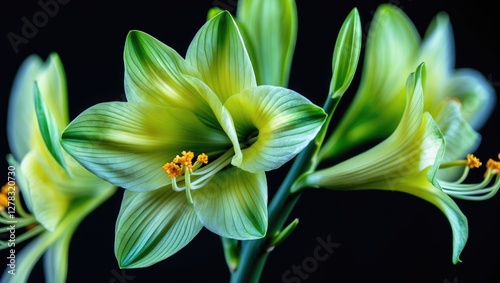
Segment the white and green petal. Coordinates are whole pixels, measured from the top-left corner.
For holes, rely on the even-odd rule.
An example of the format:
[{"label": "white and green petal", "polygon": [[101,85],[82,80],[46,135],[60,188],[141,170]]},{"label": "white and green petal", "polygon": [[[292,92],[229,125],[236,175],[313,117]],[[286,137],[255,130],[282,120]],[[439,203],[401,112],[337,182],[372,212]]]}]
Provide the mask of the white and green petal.
[{"label": "white and green petal", "polygon": [[[446,140],[446,151],[442,162],[448,162],[462,158],[467,154],[475,151],[481,141],[481,137],[464,118],[461,113],[462,104],[456,100],[451,99],[441,102],[439,106],[435,108],[436,115],[434,115],[436,122],[439,126]],[[438,171],[440,181],[441,180],[453,180],[462,173],[463,169],[456,167],[444,169]]]},{"label": "white and green petal", "polygon": [[207,127],[197,118],[196,114],[185,109],[166,107],[145,103],[119,102],[110,102],[96,105],[81,113],[68,127],[63,134],[62,145],[78,162],[98,176],[114,184],[131,190],[142,191],[154,190],[171,183],[161,168],[167,161],[171,160],[183,150],[188,150],[198,153],[205,153],[212,156],[221,154],[232,146],[224,131]]},{"label": "white and green petal", "polygon": [[248,89],[229,98],[224,105],[230,111],[241,143],[243,158],[239,164],[233,160],[232,164],[250,172],[267,171],[276,169],[291,159],[311,141],[317,134],[326,117],[325,112],[319,107],[314,105],[307,99],[294,91],[280,87],[268,86],[260,86]]},{"label": "white and green petal", "polygon": [[47,162],[45,158],[47,154],[31,152],[26,155],[21,164],[21,168],[22,172],[31,172],[25,178],[25,182],[31,203],[31,208],[37,221],[49,231],[54,231],[61,220],[68,211],[70,204],[70,200],[67,195],[60,191],[56,185],[59,180],[54,179],[61,175],[62,169],[54,162]]},{"label": "white and green petal", "polygon": [[287,86],[289,77],[293,54],[295,47],[297,32],[297,14],[295,0],[290,0],[268,1],[264,0],[254,1],[242,0],[238,2],[237,13],[237,21],[241,30],[253,64],[257,79],[258,85],[266,85]]},{"label": "white and green petal", "polygon": [[191,241],[203,227],[192,205],[187,201],[185,194],[177,192],[166,186],[157,190],[149,192],[141,192],[125,191],[116,226],[115,254],[121,268],[133,268],[146,267],[165,259],[178,251]]},{"label": "white and green petal", "polygon": [[266,235],[267,227],[267,186],[265,172],[251,173],[247,172],[236,167],[220,171],[204,188],[193,192],[194,208],[200,220],[206,228],[223,237],[244,240],[261,238]]},{"label": "white and green petal", "polygon": [[456,69],[446,83],[444,92],[450,97],[456,98],[462,103],[461,113],[466,121],[476,130],[480,129],[491,115],[497,102],[495,91],[490,82],[483,74],[476,70],[468,68],[463,68],[459,69]]},{"label": "white and green petal", "polygon": [[244,44],[235,21],[228,12],[222,12],[205,24],[198,32],[195,36],[188,49],[186,57],[186,61],[200,72],[202,81],[217,94],[223,104],[231,95],[241,92],[246,89],[256,86],[256,81],[252,65]]}]

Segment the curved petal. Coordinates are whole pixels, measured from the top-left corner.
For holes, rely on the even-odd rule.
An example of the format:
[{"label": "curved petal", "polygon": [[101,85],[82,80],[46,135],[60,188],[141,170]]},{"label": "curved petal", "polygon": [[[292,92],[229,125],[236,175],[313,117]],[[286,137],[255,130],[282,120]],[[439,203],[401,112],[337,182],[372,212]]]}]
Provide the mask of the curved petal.
[{"label": "curved petal", "polygon": [[199,218],[205,227],[217,234],[223,237],[245,240],[260,238],[266,235],[267,227],[267,186],[265,172],[254,173],[250,173],[234,167],[218,172],[216,176],[204,187],[193,192],[194,207]]},{"label": "curved petal", "polygon": [[255,71],[259,85],[268,85],[287,86],[296,41],[297,31],[297,14],[295,0],[265,1],[267,0],[255,1],[241,0],[238,2],[237,15],[237,20],[244,31],[245,44],[249,50],[253,50],[250,54]]},{"label": "curved petal", "polygon": [[[229,98],[225,105],[229,110],[234,121],[240,142],[246,144],[247,148],[242,149],[243,159],[240,163],[233,159],[233,165],[250,172],[256,172],[276,169],[291,159],[306,146],[317,134],[326,117],[324,110],[313,104],[307,99],[294,91],[280,87],[268,86],[259,86],[244,91]],[[255,143],[250,141],[257,136]]]},{"label": "curved petal", "polygon": [[183,75],[199,76],[196,70],[186,63],[182,57],[174,50],[150,35],[141,31],[133,30],[128,33],[126,40],[124,52],[125,76],[124,84],[127,100],[131,102],[146,102],[168,106],[179,107],[190,109],[203,109],[208,107],[194,90]]},{"label": "curved petal", "polygon": [[426,67],[427,77],[424,86],[425,108],[432,113],[435,106],[439,105],[445,99],[447,94],[444,90],[446,83],[450,76],[455,64],[455,58],[454,41],[452,29],[448,15],[442,12],[437,15],[430,24],[420,48],[420,54],[417,63],[425,62]]},{"label": "curved petal", "polygon": [[43,225],[49,231],[54,231],[60,221],[66,214],[69,207],[70,200],[66,195],[59,191],[54,182],[54,174],[62,170],[57,163],[46,162],[46,159],[42,153],[29,152],[22,161],[21,166],[22,172],[31,172],[25,176],[25,183],[29,192],[32,209],[37,221]]},{"label": "curved petal", "polygon": [[416,182],[407,182],[405,187],[405,184],[395,186],[396,190],[414,195],[436,206],[447,217],[452,229],[453,248],[452,255],[452,262],[455,264],[460,261],[460,255],[464,248],[468,237],[468,222],[466,216],[461,211],[457,205],[448,195],[432,186],[415,186]]},{"label": "curved petal", "polygon": [[60,144],[60,136],[62,132],[62,128],[58,127],[54,111],[50,111],[47,104],[40,93],[37,83],[35,81],[34,86],[34,90],[35,110],[37,121],[38,126],[45,145],[48,150],[51,154],[51,158],[49,159],[54,159],[64,170],[68,170],[66,168],[64,157],[63,150]]},{"label": "curved petal", "polygon": [[397,128],[389,138],[368,150],[333,166],[310,174],[305,179],[305,186],[324,187],[339,190],[347,190],[357,188],[365,188],[394,187],[390,184],[405,178],[412,178],[416,175],[420,176],[422,171],[431,168],[429,173],[434,175],[444,155],[445,140],[438,126],[429,113],[423,113],[422,69],[422,65],[408,78],[407,87],[407,102],[404,114]]},{"label": "curved petal", "polygon": [[36,77],[42,68],[43,62],[41,58],[36,55],[32,55],[25,59],[19,68],[13,83],[7,111],[7,136],[10,148],[13,155],[16,160],[21,160],[27,154],[30,149],[31,133],[36,130],[34,106],[33,91],[33,84]]},{"label": "curved petal", "polygon": [[[48,58],[43,68],[37,76],[36,80],[41,95],[49,110],[52,114],[59,130],[64,129],[69,122],[69,114],[67,96],[67,89],[65,72],[60,57],[55,53],[51,53]],[[30,99],[34,99],[32,95]]]},{"label": "curved petal", "polygon": [[[208,126],[210,126],[216,129],[222,128],[226,132],[227,136],[232,143],[234,152],[233,160],[237,162],[241,162],[242,156],[240,145],[236,131],[233,119],[230,113],[227,108],[223,105],[217,95],[207,86],[200,80],[192,77],[191,82],[197,89],[200,94],[203,94],[203,97],[207,102],[210,106],[216,118],[216,121],[212,120],[208,121],[204,119],[205,120],[201,120]],[[214,123],[219,122],[216,124]]]},{"label": "curved petal", "polygon": [[172,182],[161,168],[184,150],[199,153],[203,152],[210,156],[224,152],[232,145],[223,130],[217,131],[204,125],[194,114],[184,109],[162,107],[151,104],[124,102],[111,102],[96,105],[86,110],[73,120],[63,133],[62,138],[63,147],[80,163],[91,172],[113,184],[135,191],[144,191],[153,190],[166,185]]},{"label": "curved petal", "polygon": [[[481,137],[469,124],[463,117],[461,113],[461,104],[453,100],[448,100],[441,103],[441,106],[434,117],[446,140],[446,149],[443,161],[446,162],[460,159],[465,157],[466,154],[474,152],[479,144],[481,139]],[[451,167],[453,168],[441,169],[439,171],[440,180],[451,180],[455,179],[463,172],[463,168],[457,167]]]},{"label": "curved petal", "polygon": [[232,95],[238,93],[247,88],[256,86],[256,81],[251,62],[244,45],[238,29],[230,13],[225,11],[220,13],[208,21],[196,34],[187,51],[186,60],[190,65],[195,67],[201,74],[201,80],[207,84],[219,97],[222,102],[223,102]]},{"label": "curved petal", "polygon": [[496,97],[495,90],[485,76],[478,71],[473,69],[457,69],[452,75],[447,82],[445,92],[449,97],[453,97],[459,99],[462,105],[461,111],[463,116],[475,130],[479,130],[491,115],[496,104]]},{"label": "curved petal", "polygon": [[173,191],[169,186],[150,192],[139,192],[125,191],[117,221],[115,237],[115,252],[120,268],[134,268],[147,267],[167,258],[181,249],[191,241],[203,227],[198,218],[191,204],[189,204],[184,193]]}]

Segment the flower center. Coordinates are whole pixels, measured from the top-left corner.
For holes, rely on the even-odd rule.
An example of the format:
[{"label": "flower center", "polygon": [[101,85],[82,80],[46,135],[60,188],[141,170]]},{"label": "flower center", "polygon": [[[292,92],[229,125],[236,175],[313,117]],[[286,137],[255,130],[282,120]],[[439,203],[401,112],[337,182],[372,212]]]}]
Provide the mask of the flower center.
[{"label": "flower center", "polygon": [[[464,166],[463,174],[456,180],[451,182],[447,181],[439,181],[443,191],[447,194],[456,198],[468,200],[485,200],[490,198],[495,195],[500,188],[500,161],[489,159],[486,165],[486,171],[483,177],[483,181],[476,184],[467,184],[463,183],[467,177],[471,169],[482,167],[482,162],[472,154],[468,154],[466,160],[459,160],[443,164],[442,164],[440,168],[446,168],[456,166]],[[497,157],[500,159],[500,153]]]},{"label": "flower center", "polygon": [[177,155],[172,162],[167,163],[161,167],[167,175],[172,179],[172,188],[176,191],[180,191],[185,190],[188,201],[192,204],[193,202],[191,191],[199,189],[205,186],[215,175],[218,172],[229,165],[234,154],[234,150],[231,149],[206,166],[200,169],[201,166],[208,164],[208,156],[203,153],[197,156],[197,158],[193,165],[192,161],[194,158],[194,153],[190,151],[182,151],[182,156]]}]

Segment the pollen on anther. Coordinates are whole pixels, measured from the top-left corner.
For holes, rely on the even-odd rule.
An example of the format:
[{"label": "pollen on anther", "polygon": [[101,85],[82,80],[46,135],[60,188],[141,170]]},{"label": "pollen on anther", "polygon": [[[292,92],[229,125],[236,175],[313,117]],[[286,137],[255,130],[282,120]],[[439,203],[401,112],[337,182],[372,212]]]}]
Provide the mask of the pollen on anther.
[{"label": "pollen on anther", "polygon": [[176,163],[180,164],[185,167],[188,168],[192,168],[192,160],[194,157],[194,153],[190,151],[182,151],[182,157],[178,155],[173,159],[173,162]]},{"label": "pollen on anther", "polygon": [[489,159],[486,165],[487,168],[493,170],[495,170],[497,174],[500,174],[500,161],[496,161],[492,159]]},{"label": "pollen on anther", "polygon": [[7,198],[8,191],[8,187],[6,183],[4,186],[2,186],[0,194],[0,211],[5,209],[8,205],[8,196]]},{"label": "pollen on anther", "polygon": [[452,101],[456,103],[461,106],[462,104],[462,103],[458,98],[454,97],[449,97],[445,99],[448,101]]},{"label": "pollen on anther", "polygon": [[468,154],[467,156],[467,160],[466,165],[470,168],[479,168],[482,164],[479,159],[472,154]]},{"label": "pollen on anther", "polygon": [[169,178],[173,178],[182,175],[182,171],[180,167],[174,162],[169,162],[171,163],[166,163],[166,164],[162,166],[162,169],[168,174]]},{"label": "pollen on anther", "polygon": [[206,164],[208,163],[208,156],[205,154],[203,153],[199,155],[198,154],[197,161],[201,163]]}]

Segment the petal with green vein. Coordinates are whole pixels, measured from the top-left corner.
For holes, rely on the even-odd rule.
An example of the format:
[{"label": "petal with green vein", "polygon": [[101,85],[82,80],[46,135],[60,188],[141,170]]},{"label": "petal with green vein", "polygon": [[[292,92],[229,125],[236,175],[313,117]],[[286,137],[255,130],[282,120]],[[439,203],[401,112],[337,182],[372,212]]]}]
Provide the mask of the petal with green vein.
[{"label": "petal with green vein", "polygon": [[201,74],[201,80],[207,84],[219,97],[222,102],[223,102],[232,95],[240,92],[245,89],[255,86],[256,82],[252,64],[246,50],[239,31],[234,20],[228,12],[222,12],[203,25],[192,41],[187,51],[186,60],[190,65],[195,67]]},{"label": "petal with green vein", "polygon": [[276,1],[260,0],[240,0],[238,3],[236,19],[240,25],[245,42],[252,60],[259,85],[266,85],[287,86],[296,42],[297,32],[297,8],[294,0],[280,0]]},{"label": "petal with green vein", "polygon": [[183,192],[176,192],[169,187],[164,187],[154,191],[141,193],[129,191],[125,191],[116,227],[115,248],[115,253],[121,268],[135,268],[146,267],[165,259],[178,251],[191,241],[203,227],[198,218],[191,204],[189,204]]},{"label": "petal with green vein", "polygon": [[194,69],[174,50],[150,35],[141,31],[134,30],[129,32],[126,40],[124,52],[125,76],[124,82],[127,100],[131,102],[146,102],[168,106],[195,109],[199,112],[207,111],[208,107],[189,83],[183,75],[187,75],[196,77],[199,76],[198,72]]},{"label": "petal with green vein", "polygon": [[67,171],[66,167],[62,148],[60,144],[60,137],[62,129],[58,127],[54,113],[56,111],[50,111],[47,104],[45,103],[44,99],[40,93],[37,82],[34,82],[34,89],[35,111],[40,132],[46,147],[49,151],[54,159],[65,171]]},{"label": "petal with green vein", "polygon": [[42,155],[35,152],[31,152],[26,155],[21,164],[21,168],[22,172],[31,172],[25,176],[25,181],[28,188],[31,202],[31,206],[37,221],[43,225],[48,231],[54,231],[61,219],[66,215],[70,201],[65,194],[59,191],[54,181],[54,175],[58,170],[63,171],[54,161],[52,167],[50,162],[46,162],[46,158]]},{"label": "petal with green vein", "polygon": [[248,142],[242,150],[243,158],[241,164],[234,161],[232,164],[250,172],[265,171],[275,169],[291,159],[315,137],[326,117],[325,111],[311,103],[308,99],[293,91],[282,87],[266,86],[259,86],[244,91],[229,98],[225,105],[231,113],[239,138],[243,143]]},{"label": "petal with green vein", "polygon": [[194,207],[199,218],[205,227],[215,233],[223,237],[245,240],[260,238],[266,235],[267,227],[267,186],[265,172],[251,173],[247,172],[235,167],[229,169],[221,171],[202,189],[193,191]]},{"label": "petal with green vein", "polygon": [[161,168],[166,162],[170,162],[176,155],[185,150],[213,155],[222,153],[230,148],[231,144],[226,135],[221,129],[217,131],[204,125],[194,114],[185,109],[162,107],[151,104],[124,102],[110,102],[96,105],[86,110],[73,120],[63,134],[62,139],[63,147],[82,165],[98,176],[118,186],[133,190],[153,190],[169,184],[170,180]]}]

